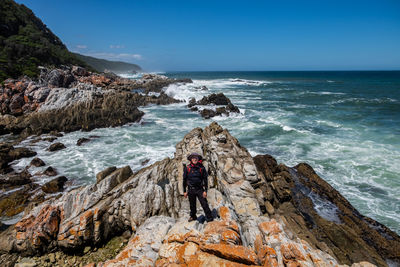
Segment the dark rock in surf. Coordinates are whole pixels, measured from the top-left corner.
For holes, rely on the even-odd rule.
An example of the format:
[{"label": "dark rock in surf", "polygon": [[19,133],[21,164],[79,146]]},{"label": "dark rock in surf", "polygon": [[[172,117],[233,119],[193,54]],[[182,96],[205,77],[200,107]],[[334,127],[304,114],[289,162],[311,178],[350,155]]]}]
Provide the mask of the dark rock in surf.
[{"label": "dark rock in surf", "polygon": [[58,142],[56,143],[55,143],[49,146],[47,150],[52,152],[57,151],[63,149],[67,148],[66,147],[63,143],[59,142]]},{"label": "dark rock in surf", "polygon": [[30,166],[39,167],[44,166],[46,165],[44,161],[37,157],[36,157],[30,162]]},{"label": "dark rock in surf", "polygon": [[85,143],[90,142],[90,139],[88,138],[79,138],[77,141],[77,146],[80,146]]},{"label": "dark rock in surf", "polygon": [[42,191],[46,193],[53,193],[60,192],[64,190],[64,184],[69,180],[64,176],[60,176],[46,183],[42,186]]}]

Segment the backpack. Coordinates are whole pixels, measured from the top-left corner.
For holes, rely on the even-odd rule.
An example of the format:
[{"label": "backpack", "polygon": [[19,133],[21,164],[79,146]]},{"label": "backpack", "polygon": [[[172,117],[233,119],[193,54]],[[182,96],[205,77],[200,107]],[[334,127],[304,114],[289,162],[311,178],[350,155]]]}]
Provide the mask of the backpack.
[{"label": "backpack", "polygon": [[[191,168],[190,165],[190,164],[186,166],[187,172],[188,173],[190,173]],[[202,160],[200,160],[198,161],[201,166],[204,166],[202,164]],[[203,168],[200,168],[200,173],[202,176],[202,172]]]}]

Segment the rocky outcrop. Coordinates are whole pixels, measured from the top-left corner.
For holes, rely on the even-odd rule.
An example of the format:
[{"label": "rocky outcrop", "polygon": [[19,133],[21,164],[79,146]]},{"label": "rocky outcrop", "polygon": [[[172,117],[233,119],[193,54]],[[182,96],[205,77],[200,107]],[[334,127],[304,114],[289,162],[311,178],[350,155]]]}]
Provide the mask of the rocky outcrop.
[{"label": "rocky outcrop", "polygon": [[6,143],[0,143],[0,173],[7,173],[12,171],[12,169],[9,165],[9,163],[15,160],[23,158],[35,156],[37,153],[33,151],[23,147],[20,147],[16,148],[10,144]]},{"label": "rocky outcrop", "polygon": [[269,182],[260,192],[260,205],[273,205],[276,214],[284,220],[286,229],[294,233],[317,248],[327,251],[342,263],[350,264],[356,262],[366,260],[380,266],[386,266],[386,260],[400,262],[400,240],[399,236],[383,225],[361,214],[336,190],[316,174],[312,167],[305,163],[299,164],[293,168],[289,168],[283,165],[278,165],[275,159],[269,155],[255,156],[255,161],[258,171],[262,172]]},{"label": "rocky outcrop", "polygon": [[51,152],[57,151],[60,150],[67,148],[66,147],[63,143],[59,142],[55,143],[54,143],[49,146],[47,150]]},{"label": "rocky outcrop", "polygon": [[[230,99],[226,97],[222,92],[217,94],[212,94],[208,96],[204,96],[201,100],[197,101],[192,97],[189,101],[188,107],[193,111],[198,111],[203,118],[208,119],[215,116],[220,116],[222,115],[229,116],[230,113],[240,113],[239,108],[231,103]],[[219,106],[212,109],[204,108],[199,110],[198,105],[204,106],[208,105]]]},{"label": "rocky outcrop", "polygon": [[174,83],[192,83],[192,80],[187,78],[183,79],[172,79],[162,75],[152,74],[144,74],[141,79],[136,80],[122,79],[120,78],[109,84],[105,87],[108,89],[127,90],[142,89],[144,93],[155,92],[162,93],[162,88]]},{"label": "rocky outcrop", "polygon": [[[171,79],[161,75],[146,74],[140,79],[135,80],[122,78],[112,73],[92,73],[80,67],[69,67],[65,66],[56,69],[50,69],[42,68],[39,80],[35,81],[28,78],[23,78],[19,80],[7,79],[0,86],[0,128],[0,134],[12,133],[17,134],[23,132],[22,138],[32,134],[39,134],[54,130],[61,131],[89,130],[100,127],[117,126],[140,120],[142,113],[136,107],[152,104],[167,104],[180,102],[164,93],[160,90],[169,84],[181,82],[191,82],[191,79]],[[133,89],[139,89],[142,93],[132,93]],[[150,96],[149,92],[159,92]],[[114,108],[109,106],[115,104]]]},{"label": "rocky outcrop", "polygon": [[[395,249],[382,252],[383,247],[366,242],[342,251],[346,255],[339,255],[328,242],[324,245],[313,232],[317,224],[310,226],[306,233],[309,237],[302,235],[280,211],[295,200],[297,180],[301,176],[312,177],[312,172],[300,166],[292,168],[277,164],[273,158],[267,156],[252,158],[248,151],[226,130],[214,122],[204,129],[196,128],[186,135],[176,146],[176,151],[173,158],[166,158],[134,173],[127,167],[117,169],[111,168],[99,176],[97,183],[72,190],[57,198],[50,199],[26,213],[18,223],[0,234],[0,247],[2,251],[23,253],[32,255],[54,250],[75,251],[83,250],[87,246],[100,246],[109,239],[128,230],[133,232],[128,244],[114,259],[93,263],[98,266],[169,266],[173,265],[198,266],[336,266],[343,263],[350,264],[356,262],[367,261],[380,266],[386,266],[385,259],[399,260]],[[186,156],[191,152],[198,152],[204,156],[204,164],[209,173],[208,201],[215,217],[213,222],[205,223],[203,215],[196,221],[188,222],[189,206],[188,200],[183,197],[182,178],[183,164],[187,164]],[[370,226],[369,231],[373,231],[393,247],[399,247],[398,236],[392,233],[388,236]],[[329,222],[347,228],[347,219],[340,222]],[[315,177],[304,180],[311,182],[319,180]],[[368,263],[358,263],[354,266],[368,266]],[[301,217],[308,218],[306,214],[296,214]]]},{"label": "rocky outcrop", "polygon": [[95,128],[120,126],[130,122],[136,122],[140,120],[144,113],[137,109],[137,96],[129,93],[111,93],[102,95],[90,102],[84,102],[75,104],[64,108],[39,112],[30,113],[23,116],[11,118],[6,116],[0,117],[0,126],[3,126],[5,130],[12,133],[27,136],[34,134],[39,135],[44,133],[48,133],[52,131],[60,131],[69,132],[79,130],[89,131]]},{"label": "rocky outcrop", "polygon": [[60,192],[64,190],[64,184],[69,180],[64,176],[60,176],[46,183],[42,186],[42,191],[46,193],[53,193]]}]

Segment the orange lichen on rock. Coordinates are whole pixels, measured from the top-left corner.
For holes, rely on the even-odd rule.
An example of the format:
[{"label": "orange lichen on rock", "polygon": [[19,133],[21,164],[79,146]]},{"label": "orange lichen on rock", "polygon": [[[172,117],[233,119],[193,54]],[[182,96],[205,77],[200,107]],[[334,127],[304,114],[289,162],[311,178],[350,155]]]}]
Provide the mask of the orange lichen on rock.
[{"label": "orange lichen on rock", "polygon": [[29,239],[31,243],[35,246],[40,246],[43,242],[46,243],[56,238],[59,230],[60,216],[60,211],[58,207],[47,205],[40,212],[36,217],[31,216],[25,219],[23,219],[15,225],[16,235],[16,240],[22,240]]},{"label": "orange lichen on rock", "polygon": [[263,266],[270,267],[274,267],[278,266],[277,257],[276,251],[272,248],[264,244],[263,243],[261,235],[257,235],[254,244],[256,253],[259,261]]},{"label": "orange lichen on rock", "polygon": [[262,222],[258,225],[260,230],[261,231],[266,235],[268,236],[269,235],[281,233],[282,231],[279,224],[277,223],[275,219],[270,220],[272,221],[266,221]]},{"label": "orange lichen on rock", "polygon": [[221,220],[223,220],[227,221],[231,220],[231,215],[229,209],[225,206],[223,206],[219,208],[219,213]]},{"label": "orange lichen on rock", "polygon": [[287,243],[280,246],[283,260],[285,263],[289,263],[291,261],[304,261],[306,258],[301,250],[301,246],[299,244],[293,243]]},{"label": "orange lichen on rock", "polygon": [[253,250],[249,248],[243,246],[223,244],[202,244],[200,247],[201,250],[211,254],[213,254],[219,257],[233,261],[246,264],[258,264],[257,256]]}]

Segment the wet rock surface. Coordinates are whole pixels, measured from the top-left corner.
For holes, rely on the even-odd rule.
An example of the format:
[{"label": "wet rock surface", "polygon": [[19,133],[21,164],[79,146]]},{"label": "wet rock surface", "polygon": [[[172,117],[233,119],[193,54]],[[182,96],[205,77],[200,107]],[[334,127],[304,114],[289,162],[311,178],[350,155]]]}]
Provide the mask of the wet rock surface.
[{"label": "wet rock surface", "polygon": [[85,137],[81,138],[78,139],[76,144],[78,145],[76,146],[80,146],[84,144],[85,143],[90,142],[90,139],[88,138],[83,138]]},{"label": "wet rock surface", "polygon": [[[239,108],[231,103],[230,99],[226,97],[222,92],[217,94],[212,94],[208,96],[204,96],[201,100],[197,101],[193,98],[189,99],[188,107],[193,111],[198,111],[203,118],[208,119],[213,117],[222,115],[229,116],[230,113],[240,113]],[[199,111],[198,105],[205,106],[218,106],[214,109],[204,108]]]},{"label": "wet rock surface", "polygon": [[[301,163],[292,168],[286,166],[282,164],[278,165],[275,159],[269,155],[259,155],[254,158],[258,171],[263,173],[269,183],[262,185],[260,206],[264,200],[265,210],[271,205],[276,214],[285,222],[285,228],[294,233],[300,238],[310,243],[313,247],[318,248],[332,255],[342,264],[349,264],[361,261],[367,261],[380,266],[387,266],[386,260],[392,260],[400,263],[400,239],[398,235],[383,225],[370,218],[363,216],[335,189],[316,174],[312,167],[305,163]],[[323,210],[317,206],[324,204]]]},{"label": "wet rock surface", "polygon": [[64,190],[64,184],[69,180],[64,176],[60,176],[44,184],[42,187],[43,192],[48,193],[53,193],[60,192]]},{"label": "wet rock surface", "polygon": [[66,147],[63,143],[59,142],[52,144],[48,147],[48,149],[47,150],[52,152],[60,150],[66,148]]},{"label": "wet rock surface", "polygon": [[9,163],[15,160],[23,158],[35,156],[36,154],[37,153],[29,149],[21,147],[16,148],[12,145],[8,143],[0,143],[0,173],[5,174],[3,173],[8,173],[12,171],[12,169],[9,165]]},{"label": "wet rock surface", "polygon": [[[47,256],[39,256],[47,252],[63,251],[75,256],[78,263],[81,257],[75,251],[89,252],[88,246],[100,248],[112,238],[128,231],[132,234],[125,247],[109,258],[91,259],[92,266],[170,266],[177,264],[188,266],[335,266],[342,264],[357,266],[387,266],[385,260],[399,262],[399,237],[388,229],[369,218],[362,216],[335,190],[315,174],[309,165],[300,164],[292,168],[277,163],[273,157],[266,155],[254,157],[227,131],[215,122],[204,129],[198,128],[192,130],[176,146],[174,157],[164,159],[133,173],[129,167],[107,169],[98,175],[97,183],[72,190],[56,198],[49,199],[28,211],[16,225],[0,233],[0,248],[3,253],[23,253],[35,261]],[[186,157],[190,152],[198,152],[204,156],[204,164],[209,173],[208,201],[215,217],[213,222],[204,222],[204,215],[199,216],[197,221],[188,222],[189,212],[189,202],[183,196],[182,179],[183,165],[188,163]],[[312,188],[317,197],[332,202],[337,208],[338,221],[323,219],[313,204],[313,198],[307,188]],[[198,215],[204,213],[198,204]],[[54,260],[52,255],[46,262]]]},{"label": "wet rock surface", "polygon": [[44,166],[46,165],[44,161],[37,157],[35,157],[35,158],[31,160],[30,165],[31,166],[39,167]]}]

